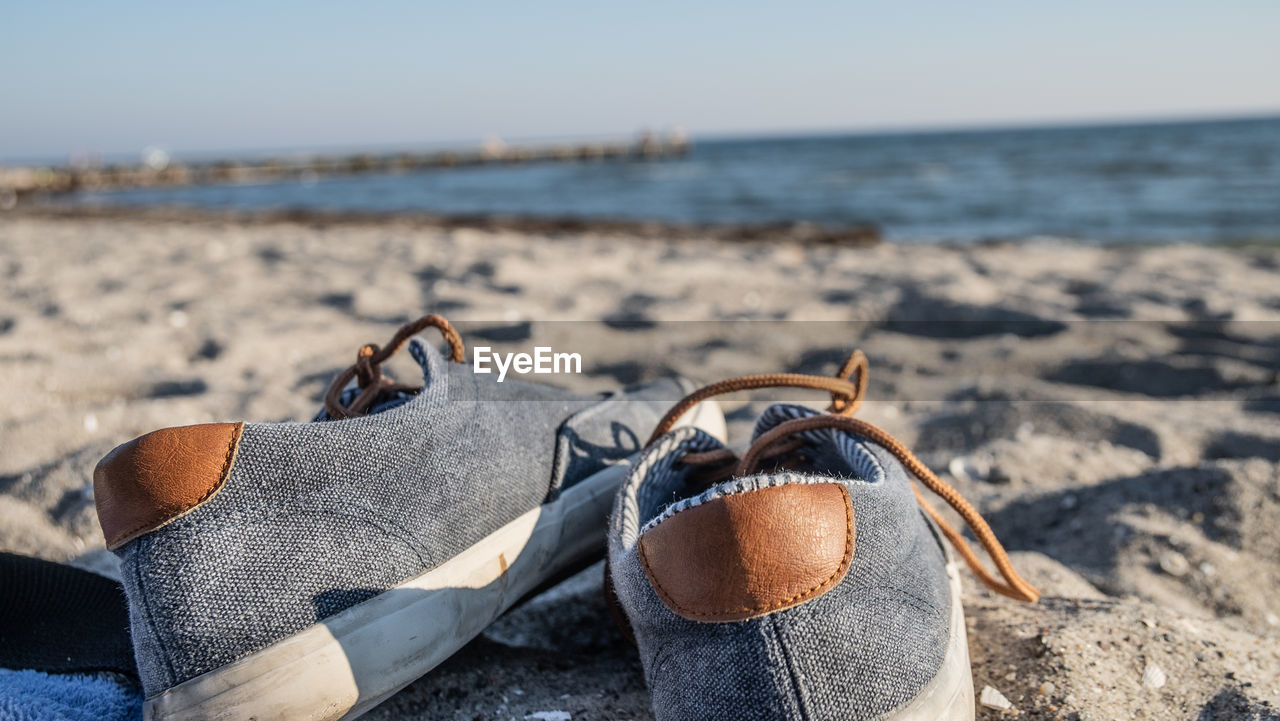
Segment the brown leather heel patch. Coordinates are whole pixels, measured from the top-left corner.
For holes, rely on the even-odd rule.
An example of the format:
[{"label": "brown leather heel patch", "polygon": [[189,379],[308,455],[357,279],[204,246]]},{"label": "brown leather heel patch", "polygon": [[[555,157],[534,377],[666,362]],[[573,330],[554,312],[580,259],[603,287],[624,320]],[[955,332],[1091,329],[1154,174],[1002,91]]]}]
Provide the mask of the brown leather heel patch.
[{"label": "brown leather heel patch", "polygon": [[694,621],[721,622],[742,620],[795,606],[817,597],[838,584],[846,576],[853,554],[855,538],[854,517],[848,490],[840,483],[796,483],[724,496],[678,512],[644,533],[639,540],[639,553],[649,580],[664,603],[676,614]]},{"label": "brown leather heel patch", "polygon": [[108,547],[114,549],[130,540],[156,529],[189,512],[212,497],[223,486],[232,466],[244,423],[216,423],[162,429],[145,435],[117,447],[99,462],[94,471],[94,492],[98,516]]}]

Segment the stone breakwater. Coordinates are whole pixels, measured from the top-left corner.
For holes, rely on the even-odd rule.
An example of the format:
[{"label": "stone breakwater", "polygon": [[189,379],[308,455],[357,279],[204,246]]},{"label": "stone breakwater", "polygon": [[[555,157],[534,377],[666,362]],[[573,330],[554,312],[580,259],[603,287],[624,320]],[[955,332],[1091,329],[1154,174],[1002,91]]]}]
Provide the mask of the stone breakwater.
[{"label": "stone breakwater", "polygon": [[61,166],[0,168],[0,208],[13,205],[28,196],[65,193],[73,191],[231,183],[259,183],[316,178],[324,176],[408,172],[484,165],[613,160],[646,160],[685,156],[692,145],[682,133],[663,137],[645,135],[632,142],[597,142],[533,145],[510,145],[497,141],[472,149],[449,149],[427,152],[357,153],[337,156],[277,157],[249,160],[220,159],[195,162],[177,162],[158,152],[149,153],[139,164],[112,164],[83,167]]}]

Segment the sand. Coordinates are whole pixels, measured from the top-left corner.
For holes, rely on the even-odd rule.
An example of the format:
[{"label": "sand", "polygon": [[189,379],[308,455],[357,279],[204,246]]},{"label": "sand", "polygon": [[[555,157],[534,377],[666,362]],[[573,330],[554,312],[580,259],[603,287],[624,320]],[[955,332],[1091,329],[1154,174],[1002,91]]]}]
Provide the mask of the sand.
[{"label": "sand", "polygon": [[[1280,249],[1191,247],[1103,248],[1044,241],[973,247],[834,247],[799,243],[639,238],[602,231],[542,234],[395,223],[235,223],[206,220],[51,219],[0,215],[0,332],[0,549],[110,569],[92,508],[91,467],[111,446],[157,427],[218,420],[306,420],[331,376],[351,360],[360,342],[385,342],[398,323],[429,311],[443,312],[476,338],[521,349],[550,334],[557,349],[582,351],[586,375],[562,379],[572,387],[596,389],[672,371],[707,382],[738,373],[794,369],[829,373],[849,347],[862,346],[871,358],[871,388],[861,416],[896,434],[976,504],[1046,598],[1032,606],[993,596],[968,577],[965,597],[976,689],[997,689],[1012,708],[978,710],[983,718],[1277,718],[1280,706]],[[639,661],[615,629],[599,594],[598,565],[507,615],[450,661],[371,712],[370,719],[508,719],[561,710],[578,719],[651,719]],[[761,402],[729,404],[731,436],[742,441]]]}]

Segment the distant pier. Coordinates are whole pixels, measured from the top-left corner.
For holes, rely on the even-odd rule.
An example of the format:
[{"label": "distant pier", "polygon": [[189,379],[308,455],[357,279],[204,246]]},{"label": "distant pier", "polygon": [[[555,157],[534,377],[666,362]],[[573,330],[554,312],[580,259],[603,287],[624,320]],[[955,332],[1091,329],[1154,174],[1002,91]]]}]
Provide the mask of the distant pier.
[{"label": "distant pier", "polygon": [[162,153],[151,152],[138,164],[107,164],[98,166],[0,167],[0,209],[28,195],[69,193],[75,191],[217,184],[257,183],[316,179],[324,176],[400,173],[436,169],[536,163],[660,159],[687,155],[691,148],[688,138],[681,133],[662,137],[645,135],[632,142],[604,142],[532,145],[508,145],[496,140],[474,149],[451,149],[428,152],[360,153],[337,156],[279,157],[248,160],[210,160],[194,162],[173,161]]}]

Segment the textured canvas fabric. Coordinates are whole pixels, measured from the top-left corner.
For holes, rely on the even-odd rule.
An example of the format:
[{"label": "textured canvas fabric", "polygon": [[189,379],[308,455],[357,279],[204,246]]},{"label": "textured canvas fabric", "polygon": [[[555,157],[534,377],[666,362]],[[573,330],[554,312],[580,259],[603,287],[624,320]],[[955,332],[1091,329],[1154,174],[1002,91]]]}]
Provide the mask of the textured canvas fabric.
[{"label": "textured canvas fabric", "polygon": [[[684,453],[720,447],[717,441],[695,429],[683,428],[666,435],[646,451],[619,492],[610,526],[609,553],[614,587],[635,634],[657,718],[663,721],[690,721],[707,718],[827,720],[876,717],[911,700],[934,677],[942,664],[949,636],[950,599],[943,544],[915,501],[905,470],[890,453],[870,441],[827,428],[803,434],[811,461],[807,468],[735,479],[698,493],[686,486],[687,468],[677,462]],[[660,600],[645,574],[636,548],[641,534],[674,514],[717,497],[782,484],[839,482],[848,489],[854,510],[857,538],[849,572],[834,589],[800,605],[749,620],[723,623],[692,622],[675,614]],[[757,425],[756,436],[782,421],[815,413],[801,406],[772,406]]]},{"label": "textured canvas fabric", "polygon": [[123,579],[130,604],[132,635],[144,687],[148,696],[248,654],[441,564],[513,519],[608,465],[634,454],[671,401],[685,390],[676,381],[662,381],[621,395],[572,397],[561,390],[510,379],[498,385],[494,375],[474,375],[468,365],[448,363],[436,350],[415,340],[411,350],[424,369],[425,389],[417,396],[381,406],[378,413],[352,419],[305,423],[245,424],[234,466],[221,492],[191,513],[120,548]]}]

